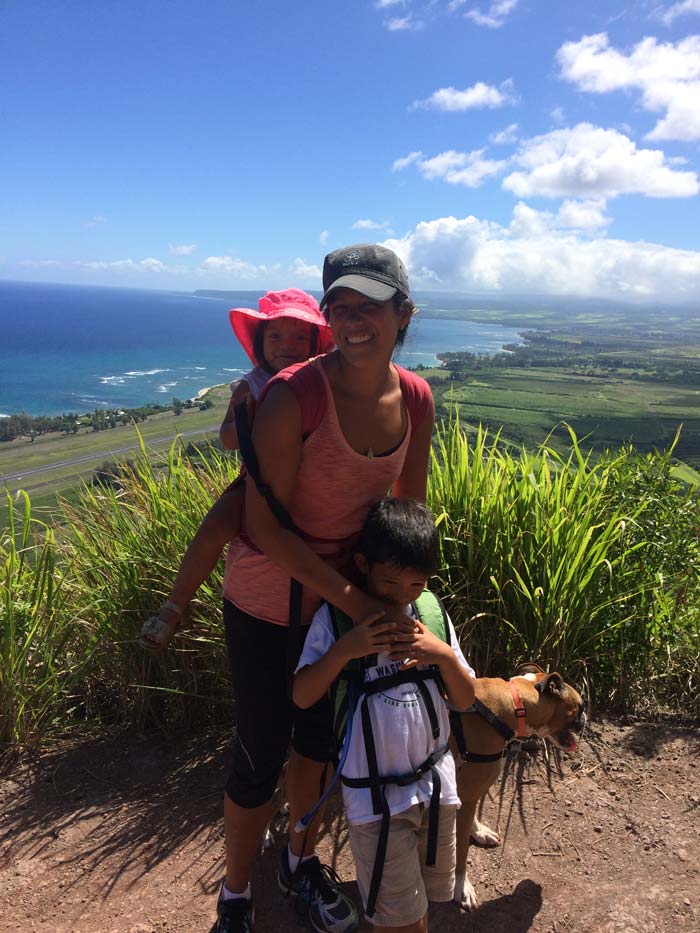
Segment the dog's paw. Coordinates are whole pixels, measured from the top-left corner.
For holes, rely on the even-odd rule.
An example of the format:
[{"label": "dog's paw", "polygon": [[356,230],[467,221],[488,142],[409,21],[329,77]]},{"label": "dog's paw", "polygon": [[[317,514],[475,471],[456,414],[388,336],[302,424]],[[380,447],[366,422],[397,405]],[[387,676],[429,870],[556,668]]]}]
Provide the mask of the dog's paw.
[{"label": "dog's paw", "polygon": [[500,846],[500,837],[497,832],[491,829],[485,824],[481,823],[475,816],[472,826],[470,835],[472,842],[478,846],[489,848]]},{"label": "dog's paw", "polygon": [[467,876],[456,875],[453,900],[458,903],[461,909],[468,910],[476,908],[478,902],[474,888]]}]

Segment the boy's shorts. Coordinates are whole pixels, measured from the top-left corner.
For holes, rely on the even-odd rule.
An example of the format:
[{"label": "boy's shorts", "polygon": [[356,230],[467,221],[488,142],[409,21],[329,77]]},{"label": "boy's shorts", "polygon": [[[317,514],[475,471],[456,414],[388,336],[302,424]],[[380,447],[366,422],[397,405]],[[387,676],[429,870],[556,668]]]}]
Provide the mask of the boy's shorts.
[{"label": "boy's shorts", "polygon": [[[426,866],[429,805],[420,803],[391,817],[385,862],[378,893],[375,914],[367,921],[380,926],[407,926],[417,922],[425,915],[429,901],[444,902],[452,900],[454,890],[456,855],[456,805],[441,805],[440,810],[436,859],[435,866]],[[363,824],[350,824],[349,839],[356,867],[357,882],[365,908],[376,854],[381,820]]]}]

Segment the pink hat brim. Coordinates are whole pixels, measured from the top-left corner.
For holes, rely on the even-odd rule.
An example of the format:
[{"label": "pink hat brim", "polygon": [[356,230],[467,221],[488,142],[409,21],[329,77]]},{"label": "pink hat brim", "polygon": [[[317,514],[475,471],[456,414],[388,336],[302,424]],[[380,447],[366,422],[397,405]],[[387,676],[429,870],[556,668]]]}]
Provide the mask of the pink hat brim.
[{"label": "pink hat brim", "polygon": [[234,333],[254,366],[262,365],[263,361],[256,358],[254,351],[255,335],[261,323],[282,317],[289,317],[306,322],[316,327],[318,331],[318,354],[329,352],[334,346],[332,332],[315,299],[307,293],[297,289],[288,289],[281,292],[269,292],[259,300],[259,310],[248,308],[234,308],[229,311],[229,319]]}]

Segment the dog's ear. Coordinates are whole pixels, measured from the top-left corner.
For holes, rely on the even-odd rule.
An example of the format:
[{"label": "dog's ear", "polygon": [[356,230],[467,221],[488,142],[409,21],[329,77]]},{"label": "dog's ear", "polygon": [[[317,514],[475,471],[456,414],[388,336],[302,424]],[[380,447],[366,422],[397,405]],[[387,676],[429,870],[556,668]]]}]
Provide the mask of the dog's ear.
[{"label": "dog's ear", "polygon": [[562,696],[564,685],[563,679],[559,673],[553,672],[540,679],[535,685],[537,691],[541,694],[551,694],[560,697]]},{"label": "dog's ear", "polygon": [[537,674],[546,674],[545,670],[540,666],[533,662],[524,662],[517,666],[516,670],[512,676],[521,676],[532,673]]}]

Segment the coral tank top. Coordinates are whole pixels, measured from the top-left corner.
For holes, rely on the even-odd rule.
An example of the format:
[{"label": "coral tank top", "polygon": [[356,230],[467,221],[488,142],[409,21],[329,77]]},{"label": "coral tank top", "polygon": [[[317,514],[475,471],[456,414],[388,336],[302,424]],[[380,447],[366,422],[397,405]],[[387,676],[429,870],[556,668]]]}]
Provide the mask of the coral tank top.
[{"label": "coral tank top", "polygon": [[[301,459],[295,491],[288,510],[296,526],[304,532],[306,543],[325,560],[337,567],[344,562],[361,529],[369,508],[388,493],[402,471],[412,432],[427,408],[430,390],[424,380],[398,367],[405,403],[408,394],[412,396],[408,409],[408,428],[400,444],[387,455],[370,458],[350,448],[341,430],[330,385],[322,365],[319,359],[303,365],[317,367],[321,377],[319,384],[325,394],[325,409],[319,423],[303,441]],[[251,616],[281,625],[288,625],[290,576],[263,554],[253,549],[245,539],[237,538],[229,545],[224,576],[224,597]],[[303,590],[302,623],[308,625],[322,600],[306,585]],[[281,375],[299,398],[293,369],[284,371]],[[304,412],[303,399],[299,399]]]}]

